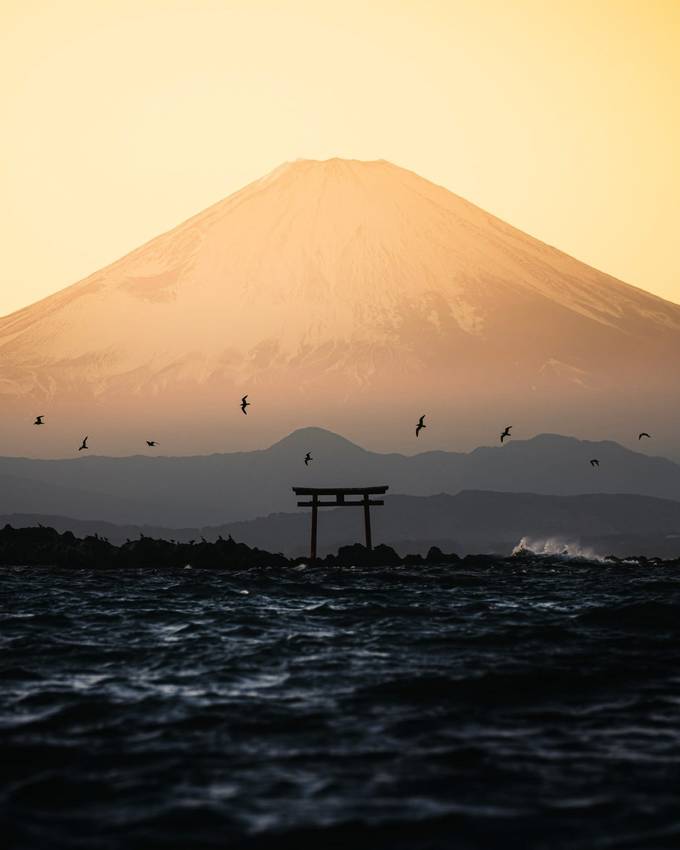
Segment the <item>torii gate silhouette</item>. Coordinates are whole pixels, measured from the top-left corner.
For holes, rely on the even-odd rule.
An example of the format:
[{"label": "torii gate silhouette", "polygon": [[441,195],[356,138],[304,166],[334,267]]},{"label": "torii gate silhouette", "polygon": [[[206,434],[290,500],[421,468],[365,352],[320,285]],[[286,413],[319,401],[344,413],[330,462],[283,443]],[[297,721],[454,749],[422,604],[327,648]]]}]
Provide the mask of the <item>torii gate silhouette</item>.
[{"label": "torii gate silhouette", "polygon": [[[365,537],[367,550],[372,550],[372,539],[370,519],[370,506],[384,506],[384,499],[370,499],[371,495],[383,495],[389,488],[387,484],[382,486],[362,487],[332,487],[328,488],[296,487],[292,488],[296,496],[311,496],[311,501],[298,501],[297,505],[301,507],[312,507],[312,514],[310,560],[315,562],[317,554],[317,525],[318,507],[363,507],[364,511]],[[336,501],[319,501],[321,496],[334,496]],[[347,500],[346,496],[362,496],[360,500]]]}]

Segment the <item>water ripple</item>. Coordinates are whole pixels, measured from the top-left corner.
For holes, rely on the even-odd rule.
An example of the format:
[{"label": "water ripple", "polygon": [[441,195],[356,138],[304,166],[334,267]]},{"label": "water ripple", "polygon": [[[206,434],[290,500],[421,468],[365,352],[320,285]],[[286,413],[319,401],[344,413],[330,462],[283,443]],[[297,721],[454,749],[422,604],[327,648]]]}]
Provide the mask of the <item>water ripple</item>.
[{"label": "water ripple", "polygon": [[680,777],[680,641],[680,570],[665,566],[491,562],[453,567],[223,571],[2,569],[0,612],[0,825],[9,847],[49,850],[135,848],[308,847],[433,848],[524,847],[559,848],[672,847],[680,840],[677,793]]}]

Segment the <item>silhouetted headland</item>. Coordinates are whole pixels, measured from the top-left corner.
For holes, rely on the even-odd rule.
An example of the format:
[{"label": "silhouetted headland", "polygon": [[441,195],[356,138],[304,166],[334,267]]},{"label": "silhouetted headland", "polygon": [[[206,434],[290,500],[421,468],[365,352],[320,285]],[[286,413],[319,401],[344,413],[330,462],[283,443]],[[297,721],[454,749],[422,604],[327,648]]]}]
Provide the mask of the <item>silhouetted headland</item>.
[{"label": "silhouetted headland", "polygon": [[[0,565],[72,568],[91,568],[190,567],[216,569],[241,569],[255,567],[292,567],[308,563],[310,559],[303,557],[291,558],[237,542],[231,536],[211,542],[204,540],[181,542],[153,538],[142,535],[117,546],[98,534],[79,538],[69,531],[61,533],[50,527],[15,528],[6,524],[0,532]],[[418,554],[401,557],[391,546],[379,545],[370,550],[359,543],[338,548],[338,552],[316,560],[314,564],[330,566],[390,566],[402,564],[437,563],[456,563],[461,560],[456,554],[444,554],[438,547],[432,547],[425,557]]]}]

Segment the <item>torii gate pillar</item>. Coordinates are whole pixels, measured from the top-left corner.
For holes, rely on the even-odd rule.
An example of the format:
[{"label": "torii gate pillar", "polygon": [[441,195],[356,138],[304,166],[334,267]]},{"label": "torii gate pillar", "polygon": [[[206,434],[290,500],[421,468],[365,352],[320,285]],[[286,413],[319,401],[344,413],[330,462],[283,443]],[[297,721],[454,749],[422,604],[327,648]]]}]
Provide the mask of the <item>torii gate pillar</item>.
[{"label": "torii gate pillar", "polygon": [[[297,496],[310,496],[312,501],[298,501],[298,507],[312,507],[310,561],[315,562],[317,554],[318,508],[323,507],[363,507],[366,548],[372,551],[372,537],[370,515],[370,507],[384,505],[383,499],[370,499],[371,495],[383,495],[388,489],[388,485],[371,487],[345,488],[320,488],[296,487],[292,488]],[[335,501],[326,500],[320,501],[319,496],[335,497]],[[354,499],[347,501],[346,496],[361,496],[360,500]]]}]

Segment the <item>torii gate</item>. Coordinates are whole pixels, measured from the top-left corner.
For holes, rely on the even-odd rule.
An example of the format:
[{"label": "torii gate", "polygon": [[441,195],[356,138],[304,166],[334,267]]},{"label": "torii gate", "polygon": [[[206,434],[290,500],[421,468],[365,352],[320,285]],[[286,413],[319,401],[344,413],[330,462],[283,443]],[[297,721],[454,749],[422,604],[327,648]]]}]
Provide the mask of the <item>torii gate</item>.
[{"label": "torii gate", "polygon": [[[292,488],[296,496],[311,496],[311,501],[297,501],[298,507],[312,507],[311,544],[310,560],[315,561],[317,552],[317,523],[318,507],[363,507],[364,513],[366,548],[372,550],[372,540],[370,518],[370,507],[384,505],[384,499],[370,499],[370,495],[383,495],[388,489],[388,485],[383,486],[344,488],[321,488],[299,487]],[[320,501],[319,496],[334,496],[336,501]],[[361,500],[346,501],[346,496],[362,496]]]}]

